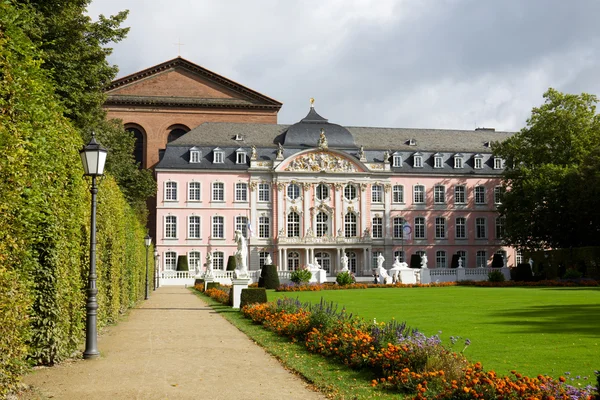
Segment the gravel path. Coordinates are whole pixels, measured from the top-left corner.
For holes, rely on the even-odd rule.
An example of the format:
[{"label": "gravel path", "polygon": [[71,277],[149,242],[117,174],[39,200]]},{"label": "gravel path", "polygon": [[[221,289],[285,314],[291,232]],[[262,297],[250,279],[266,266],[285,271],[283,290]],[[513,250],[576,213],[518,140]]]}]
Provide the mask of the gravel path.
[{"label": "gravel path", "polygon": [[187,289],[179,287],[164,287],[158,289],[123,321],[116,326],[107,328],[99,338],[98,342],[101,358],[94,360],[81,360],[52,367],[38,369],[24,378],[24,383],[34,386],[35,398],[70,399],[216,399],[325,399],[323,395],[310,390],[306,383],[283,368],[277,361],[216,313],[199,298]]}]

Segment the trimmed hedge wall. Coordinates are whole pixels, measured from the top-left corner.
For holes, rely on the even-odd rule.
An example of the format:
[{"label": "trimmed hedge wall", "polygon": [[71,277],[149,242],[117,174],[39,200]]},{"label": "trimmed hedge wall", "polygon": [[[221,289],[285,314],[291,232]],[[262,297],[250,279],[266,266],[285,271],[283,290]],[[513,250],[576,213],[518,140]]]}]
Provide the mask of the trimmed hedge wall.
[{"label": "trimmed hedge wall", "polygon": [[240,309],[249,304],[258,303],[267,303],[267,296],[265,288],[248,288],[246,289],[242,289],[241,293],[240,302]]},{"label": "trimmed hedge wall", "polygon": [[259,279],[258,286],[263,287],[267,289],[277,289],[280,284],[279,278],[277,272],[277,267],[274,265],[264,265],[261,271],[261,275]]},{"label": "trimmed hedge wall", "polygon": [[[31,22],[25,10],[4,2],[0,7],[0,75],[3,79],[0,89],[0,191],[0,398],[14,390],[29,361],[38,364],[53,364],[82,350],[85,332],[86,291],[89,268],[90,210],[91,199],[89,178],[84,178],[79,152],[84,145],[79,133],[63,115],[63,110],[54,95],[50,78],[40,67],[39,53],[22,28]],[[97,216],[97,255],[98,327],[117,322],[118,315],[144,297],[145,263],[144,227],[123,196],[113,178],[107,176],[99,181]]]}]

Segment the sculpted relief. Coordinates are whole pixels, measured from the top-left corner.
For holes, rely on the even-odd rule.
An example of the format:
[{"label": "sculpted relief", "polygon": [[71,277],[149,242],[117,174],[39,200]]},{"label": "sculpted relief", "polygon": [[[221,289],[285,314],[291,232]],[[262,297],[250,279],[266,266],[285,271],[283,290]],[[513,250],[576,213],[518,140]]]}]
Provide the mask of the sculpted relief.
[{"label": "sculpted relief", "polygon": [[285,169],[285,171],[295,171],[318,172],[322,171],[329,172],[357,172],[356,167],[350,162],[344,158],[327,152],[314,152],[300,156],[291,161],[289,165]]}]

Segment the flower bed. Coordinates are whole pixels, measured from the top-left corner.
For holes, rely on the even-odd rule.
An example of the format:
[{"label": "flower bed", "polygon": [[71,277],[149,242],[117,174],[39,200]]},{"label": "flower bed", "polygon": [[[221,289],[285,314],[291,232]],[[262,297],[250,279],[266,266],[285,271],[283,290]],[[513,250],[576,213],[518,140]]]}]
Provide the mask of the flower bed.
[{"label": "flower bed", "polygon": [[220,289],[214,288],[210,288],[212,289],[208,289],[203,293],[221,303],[226,305],[229,304],[229,293],[226,291]]},{"label": "flower bed", "polygon": [[[411,395],[413,399],[567,399],[592,399],[594,387],[589,386],[583,389],[567,385],[564,377],[557,380],[547,376],[527,377],[514,372],[509,376],[500,377],[493,371],[484,371],[480,363],[470,364],[461,352],[457,353],[442,344],[438,336],[427,337],[421,333],[395,321],[384,323],[369,323],[358,317],[348,315],[344,309],[339,310],[331,303],[303,304],[296,300],[285,298],[275,302],[245,306],[241,311],[247,317],[276,333],[303,344],[311,352],[335,359],[354,369],[370,369],[373,374],[372,386],[381,386]],[[465,348],[471,343],[466,339]]]}]

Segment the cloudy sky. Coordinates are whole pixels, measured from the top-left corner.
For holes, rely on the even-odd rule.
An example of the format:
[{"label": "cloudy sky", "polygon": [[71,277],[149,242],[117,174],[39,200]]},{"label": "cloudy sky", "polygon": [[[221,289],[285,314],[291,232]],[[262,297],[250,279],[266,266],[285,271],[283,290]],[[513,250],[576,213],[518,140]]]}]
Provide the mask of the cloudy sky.
[{"label": "cloudy sky", "polygon": [[131,27],[128,37],[115,45],[109,61],[119,66],[121,77],[176,57],[179,49],[182,57],[282,102],[279,123],[295,123],[307,113],[310,97],[314,97],[317,111],[332,122],[347,126],[473,129],[477,127],[494,127],[498,130],[517,130],[523,127],[533,107],[543,103],[542,93],[550,86],[566,92],[600,94],[600,30],[597,22],[600,15],[600,1],[593,0],[287,0],[94,0],[88,9],[90,16],[111,15],[123,9],[131,10],[125,25]]}]

